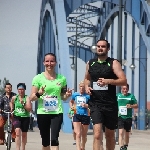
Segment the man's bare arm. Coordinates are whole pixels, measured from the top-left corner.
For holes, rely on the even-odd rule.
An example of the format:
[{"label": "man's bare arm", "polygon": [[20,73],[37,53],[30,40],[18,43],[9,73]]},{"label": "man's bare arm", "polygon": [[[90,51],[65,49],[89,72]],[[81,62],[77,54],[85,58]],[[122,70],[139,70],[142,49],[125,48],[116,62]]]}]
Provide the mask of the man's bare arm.
[{"label": "man's bare arm", "polygon": [[116,60],[114,60],[113,63],[113,67],[114,75],[115,73],[118,78],[119,79],[110,79],[109,84],[113,85],[122,86],[127,84],[127,81],[126,76],[123,71],[120,63]]}]

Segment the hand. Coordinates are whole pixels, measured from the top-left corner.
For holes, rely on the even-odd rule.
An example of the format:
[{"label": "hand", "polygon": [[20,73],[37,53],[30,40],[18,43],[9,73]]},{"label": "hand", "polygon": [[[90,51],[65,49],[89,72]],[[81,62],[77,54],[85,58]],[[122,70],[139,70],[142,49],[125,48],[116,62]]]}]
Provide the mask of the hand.
[{"label": "hand", "polygon": [[74,110],[74,106],[71,106],[71,110]]},{"label": "hand", "polygon": [[110,84],[110,80],[109,79],[99,78],[97,82],[98,85],[101,86],[107,85]]},{"label": "hand", "polygon": [[72,95],[72,90],[74,89],[70,89],[68,88],[66,92],[66,96],[69,97]]},{"label": "hand", "polygon": [[87,94],[91,95],[92,94],[91,91],[94,90],[90,87],[86,87],[85,90]]},{"label": "hand", "polygon": [[41,96],[42,95],[45,93],[45,89],[46,85],[44,86],[42,86],[41,90],[40,88],[38,92]]},{"label": "hand", "polygon": [[132,104],[127,104],[126,107],[128,108],[132,108],[131,105]]},{"label": "hand", "polygon": [[86,103],[81,103],[82,108],[83,107],[86,107]]}]

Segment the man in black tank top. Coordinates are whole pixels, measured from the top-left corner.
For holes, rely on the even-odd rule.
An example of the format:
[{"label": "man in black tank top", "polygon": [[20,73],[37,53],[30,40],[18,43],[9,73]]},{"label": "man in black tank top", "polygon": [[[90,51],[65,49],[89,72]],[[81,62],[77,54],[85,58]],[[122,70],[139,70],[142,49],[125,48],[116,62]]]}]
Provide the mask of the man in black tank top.
[{"label": "man in black tank top", "polygon": [[92,59],[88,61],[86,68],[85,80],[86,92],[91,95],[90,98],[89,105],[91,116],[93,122],[94,138],[93,146],[93,150],[102,150],[101,143],[102,145],[102,123],[105,127],[106,141],[106,149],[109,150],[114,150],[115,148],[115,142],[114,131],[117,127],[118,119],[118,105],[116,95],[116,86],[120,86],[128,84],[127,83],[126,77],[121,67],[121,65],[117,60],[108,57],[108,53],[110,46],[110,45],[107,40],[99,40],[97,43],[97,58]]}]

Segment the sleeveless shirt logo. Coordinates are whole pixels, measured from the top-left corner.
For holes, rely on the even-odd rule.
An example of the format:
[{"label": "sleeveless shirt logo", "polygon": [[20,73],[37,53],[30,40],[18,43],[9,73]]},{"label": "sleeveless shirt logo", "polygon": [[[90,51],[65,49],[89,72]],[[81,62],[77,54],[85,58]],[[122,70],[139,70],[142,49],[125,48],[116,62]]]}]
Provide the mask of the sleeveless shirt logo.
[{"label": "sleeveless shirt logo", "polygon": [[56,83],[57,86],[61,86],[61,83],[59,82]]}]

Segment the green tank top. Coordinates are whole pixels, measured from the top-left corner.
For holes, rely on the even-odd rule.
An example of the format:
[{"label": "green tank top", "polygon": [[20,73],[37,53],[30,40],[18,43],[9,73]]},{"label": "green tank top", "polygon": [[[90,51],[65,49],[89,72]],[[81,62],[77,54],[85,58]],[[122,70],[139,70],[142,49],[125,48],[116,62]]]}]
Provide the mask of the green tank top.
[{"label": "green tank top", "polygon": [[[19,95],[17,95],[15,101],[14,99],[14,104],[15,108],[14,106],[15,109],[14,114],[15,116],[24,117],[28,117],[31,115],[29,113],[20,102],[19,97]],[[23,99],[24,102],[26,102],[27,95],[25,95]]]}]

